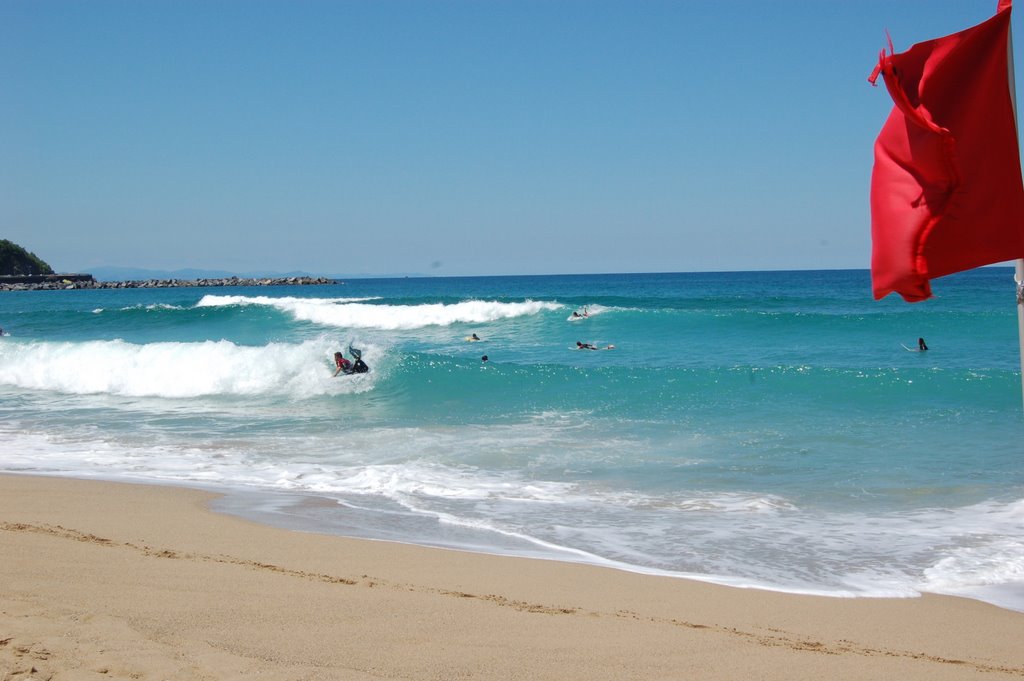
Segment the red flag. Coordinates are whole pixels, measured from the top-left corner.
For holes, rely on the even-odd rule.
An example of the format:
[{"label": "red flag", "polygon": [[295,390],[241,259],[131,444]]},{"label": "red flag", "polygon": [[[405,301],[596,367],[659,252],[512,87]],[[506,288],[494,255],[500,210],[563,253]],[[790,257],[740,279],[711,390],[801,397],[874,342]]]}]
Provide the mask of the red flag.
[{"label": "red flag", "polygon": [[1008,68],[1008,44],[1012,0],[1000,0],[996,15],[982,24],[952,35],[917,44],[901,54],[883,54],[870,80],[872,85],[880,72],[895,104],[875,143],[875,161],[871,182],[872,256],[872,283],[875,300],[897,291],[909,303],[931,297],[930,279],[1001,261],[1024,258],[1024,194]]}]

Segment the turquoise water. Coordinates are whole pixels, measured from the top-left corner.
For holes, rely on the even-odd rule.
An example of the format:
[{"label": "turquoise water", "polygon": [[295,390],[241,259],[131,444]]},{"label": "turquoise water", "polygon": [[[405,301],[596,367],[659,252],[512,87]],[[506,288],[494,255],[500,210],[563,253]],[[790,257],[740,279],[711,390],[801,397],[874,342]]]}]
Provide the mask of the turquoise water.
[{"label": "turquoise water", "polygon": [[[776,590],[849,596],[908,596],[927,591],[965,595],[1024,610],[1024,424],[1012,270],[987,267],[934,282],[937,298],[920,304],[871,300],[867,271],[767,272],[356,280],[325,287],[139,289],[0,293],[0,425],[1,471],[194,485],[227,491],[221,510],[293,528],[598,564]],[[332,353],[352,345],[362,350],[371,373],[333,378]],[[577,351],[576,340],[614,349]],[[587,307],[588,318],[569,322],[570,312]],[[930,351],[907,352],[922,335]]]}]

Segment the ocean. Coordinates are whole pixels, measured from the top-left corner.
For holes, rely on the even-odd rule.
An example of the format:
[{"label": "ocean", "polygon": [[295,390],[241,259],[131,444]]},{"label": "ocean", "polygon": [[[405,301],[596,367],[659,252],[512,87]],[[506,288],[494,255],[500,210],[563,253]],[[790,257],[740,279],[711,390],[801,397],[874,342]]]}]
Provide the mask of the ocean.
[{"label": "ocean", "polygon": [[[866,270],[358,279],[327,286],[190,288],[0,292],[0,471],[200,487],[224,493],[216,510],[298,530],[584,563],[752,588],[847,597],[905,597],[927,592],[961,595],[1024,611],[1024,421],[1012,269],[992,266],[934,281],[936,298],[910,306],[894,296],[874,302]],[[334,377],[333,352],[359,348],[371,371]],[[577,341],[603,348],[579,351]],[[929,351],[912,351],[924,337]]]}]

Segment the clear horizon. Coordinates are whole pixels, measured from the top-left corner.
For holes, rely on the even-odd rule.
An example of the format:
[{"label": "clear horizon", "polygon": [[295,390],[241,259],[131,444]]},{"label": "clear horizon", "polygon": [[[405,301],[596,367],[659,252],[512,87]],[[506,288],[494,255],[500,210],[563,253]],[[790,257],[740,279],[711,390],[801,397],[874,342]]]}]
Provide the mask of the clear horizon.
[{"label": "clear horizon", "polygon": [[[360,274],[303,270],[276,271],[270,270],[233,271],[216,268],[181,268],[161,270],[142,268],[101,266],[94,269],[98,272],[118,274],[118,278],[124,278],[128,272],[149,273],[145,278],[161,278],[165,276],[196,278],[208,277],[213,278],[236,276],[253,278],[299,276],[323,277],[340,279],[449,278],[525,277],[540,276],[619,276],[671,274],[731,274],[747,272],[762,273],[853,271],[869,272],[869,267],[854,267],[735,270],[705,270],[618,272],[541,272],[532,274],[508,273],[462,275],[458,274],[434,274],[423,272],[403,272]],[[1013,270],[1014,262],[1002,262],[974,269],[992,268],[1005,268]],[[61,272],[56,274],[92,274],[94,272]]]}]

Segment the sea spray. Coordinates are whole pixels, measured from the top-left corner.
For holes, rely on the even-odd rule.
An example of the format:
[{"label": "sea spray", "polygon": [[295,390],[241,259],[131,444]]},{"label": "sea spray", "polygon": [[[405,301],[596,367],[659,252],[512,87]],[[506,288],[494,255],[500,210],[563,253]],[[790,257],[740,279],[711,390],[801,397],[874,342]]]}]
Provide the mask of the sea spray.
[{"label": "sea spray", "polygon": [[367,299],[309,299],[206,295],[196,307],[210,307],[236,305],[264,305],[286,311],[297,319],[331,327],[354,328],[371,328],[384,330],[413,329],[429,326],[445,326],[457,323],[481,323],[533,314],[542,310],[560,309],[559,304],[529,301],[514,303],[475,300],[449,304],[391,305],[386,303],[372,304],[358,301]]},{"label": "sea spray", "polygon": [[[0,386],[74,394],[103,394],[120,396],[182,398],[206,396],[241,396],[278,395],[299,398],[336,394],[371,389],[373,381],[368,375],[335,380],[329,369],[334,345],[323,339],[294,344],[274,343],[257,347],[241,346],[226,340],[184,343],[168,342],[133,344],[118,340],[75,343],[59,342],[11,342],[0,345]],[[368,362],[375,361],[379,349],[368,346],[364,354]]]}]

